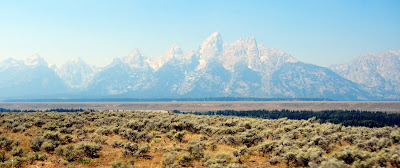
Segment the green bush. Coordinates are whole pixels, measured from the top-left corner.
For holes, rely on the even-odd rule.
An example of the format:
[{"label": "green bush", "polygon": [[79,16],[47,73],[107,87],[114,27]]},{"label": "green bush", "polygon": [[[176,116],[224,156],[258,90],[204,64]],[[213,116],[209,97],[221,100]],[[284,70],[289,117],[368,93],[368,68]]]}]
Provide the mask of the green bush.
[{"label": "green bush", "polygon": [[99,156],[98,152],[103,148],[100,145],[91,143],[81,143],[77,145],[75,149],[78,153],[84,156],[90,157],[92,158],[99,157]]},{"label": "green bush", "polygon": [[134,143],[126,143],[124,146],[123,156],[134,156],[138,150],[139,148],[138,144]]},{"label": "green bush", "polygon": [[3,149],[10,150],[11,148],[11,146],[13,142],[13,140],[8,138],[4,136],[0,136],[0,148]]},{"label": "green bush", "polygon": [[123,141],[113,141],[112,146],[114,148],[120,148],[124,147],[124,146],[122,142]]},{"label": "green bush", "polygon": [[168,168],[173,168],[177,166],[176,161],[177,158],[176,153],[172,152],[167,152],[169,153],[164,153],[162,157],[162,166]]},{"label": "green bush", "polygon": [[193,159],[190,155],[185,153],[186,154],[184,154],[180,156],[178,161],[179,165],[182,165],[183,167],[187,167],[189,166],[189,162]]},{"label": "green bush", "polygon": [[3,162],[7,160],[6,156],[6,152],[4,150],[0,150],[0,162]]},{"label": "green bush", "polygon": [[56,141],[60,141],[61,139],[61,134],[59,132],[47,131],[43,134],[43,136],[44,138],[50,140]]},{"label": "green bush", "polygon": [[48,140],[47,140],[43,142],[41,146],[41,148],[48,152],[53,151],[58,147],[59,143],[58,141]]},{"label": "green bush", "polygon": [[187,149],[187,150],[189,153],[191,158],[195,160],[199,160],[203,158],[204,156],[204,152],[205,146],[204,142],[200,141],[191,141],[188,146]]},{"label": "green bush", "polygon": [[24,150],[22,148],[18,147],[14,147],[11,151],[11,155],[13,156],[17,156],[22,157],[24,153]]},{"label": "green bush", "polygon": [[79,163],[84,164],[90,164],[91,163],[91,159],[86,158],[82,158],[78,160]]},{"label": "green bush", "polygon": [[140,145],[136,153],[135,154],[136,156],[140,156],[144,154],[149,152],[150,148],[151,147],[147,144],[143,144],[141,145]]},{"label": "green bush", "polygon": [[103,127],[105,126],[98,128],[97,130],[97,134],[102,135],[106,135],[107,136],[112,134],[113,132],[111,128],[109,127]]},{"label": "green bush", "polygon": [[35,151],[40,151],[42,145],[44,141],[45,140],[41,137],[36,137],[31,140],[30,148],[34,150]]},{"label": "green bush", "polygon": [[45,153],[39,152],[34,153],[33,155],[31,155],[33,160],[37,160],[44,161],[48,158],[48,155]]},{"label": "green bush", "polygon": [[99,144],[104,144],[102,145],[107,144],[106,140],[107,142],[107,138],[105,136],[104,138],[97,136],[93,136],[91,140],[91,141],[96,143]]},{"label": "green bush", "polygon": [[173,137],[175,138],[173,139],[179,140],[177,141],[182,142],[184,137],[186,134],[186,133],[187,132],[184,131],[176,133]]},{"label": "green bush", "polygon": [[60,156],[64,157],[67,161],[73,161],[77,159],[79,157],[75,150],[74,146],[72,145],[68,145],[66,146],[61,147],[56,148],[55,153]]}]

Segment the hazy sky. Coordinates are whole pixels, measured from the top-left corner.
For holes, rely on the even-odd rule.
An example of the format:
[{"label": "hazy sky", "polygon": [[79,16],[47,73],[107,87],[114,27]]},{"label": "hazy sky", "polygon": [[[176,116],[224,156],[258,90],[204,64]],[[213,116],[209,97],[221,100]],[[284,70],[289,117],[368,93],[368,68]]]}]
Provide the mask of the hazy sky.
[{"label": "hazy sky", "polygon": [[400,49],[400,1],[372,0],[333,0],[329,1],[295,0],[291,1],[279,0],[240,1],[228,0],[171,1],[167,0],[159,1],[106,1],[92,0],[79,1],[69,0],[62,1],[46,0],[28,1],[12,0],[0,0],[0,61],[10,57],[24,59],[36,52],[51,63],[61,64],[76,57],[80,57],[88,63],[103,66],[109,63],[115,58],[125,56],[134,48],[138,48],[147,56],[154,57],[162,55],[173,43],[182,47],[184,51],[197,49],[204,39],[216,31],[220,32],[224,41],[230,43],[238,39],[253,36],[267,47],[273,47],[288,53],[301,61],[324,66],[346,62],[355,57],[370,52],[377,52],[392,49]]}]

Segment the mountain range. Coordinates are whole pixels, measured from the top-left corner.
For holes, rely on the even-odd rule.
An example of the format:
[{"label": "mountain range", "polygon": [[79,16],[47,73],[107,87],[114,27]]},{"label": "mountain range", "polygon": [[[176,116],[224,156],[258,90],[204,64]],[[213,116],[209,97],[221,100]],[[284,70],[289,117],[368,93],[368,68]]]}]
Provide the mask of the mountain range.
[{"label": "mountain range", "polygon": [[11,58],[0,62],[0,99],[53,98],[136,98],[140,99],[173,98],[241,97],[268,98],[324,98],[336,100],[400,100],[400,50],[391,50],[379,53],[372,53],[358,57],[345,64],[331,66],[327,68],[302,62],[282,51],[272,48],[265,47],[253,37],[238,40],[230,44],[224,43],[220,34],[216,32],[210,36],[195,50],[185,52],[177,45],[172,45],[162,56],[155,58],[146,57],[139,49],[133,49],[127,56],[115,59],[108,65],[104,67],[91,66],[79,58],[59,66],[50,65],[36,53],[24,61]]}]

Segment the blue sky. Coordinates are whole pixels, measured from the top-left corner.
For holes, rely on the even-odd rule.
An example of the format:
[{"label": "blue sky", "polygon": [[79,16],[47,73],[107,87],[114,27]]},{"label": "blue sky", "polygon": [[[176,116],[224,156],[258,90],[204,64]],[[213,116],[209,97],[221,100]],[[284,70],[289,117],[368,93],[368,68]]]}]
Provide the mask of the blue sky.
[{"label": "blue sky", "polygon": [[267,47],[273,47],[288,53],[301,61],[324,66],[343,63],[357,56],[372,52],[378,52],[390,49],[400,49],[400,0],[334,0],[330,1],[296,0],[290,1],[282,0],[266,1],[206,0],[198,1],[94,1],[48,1],[44,0],[32,1],[15,1],[1,0],[0,5],[0,61],[10,57],[23,59],[37,52],[51,63],[61,64],[66,61],[78,57],[90,63],[103,66],[109,63],[115,58],[125,56],[134,48],[139,48],[147,56],[154,57],[162,55],[173,43],[180,46],[186,51],[198,48],[202,41],[214,32],[220,32],[225,42],[230,43],[238,39],[253,36]]}]

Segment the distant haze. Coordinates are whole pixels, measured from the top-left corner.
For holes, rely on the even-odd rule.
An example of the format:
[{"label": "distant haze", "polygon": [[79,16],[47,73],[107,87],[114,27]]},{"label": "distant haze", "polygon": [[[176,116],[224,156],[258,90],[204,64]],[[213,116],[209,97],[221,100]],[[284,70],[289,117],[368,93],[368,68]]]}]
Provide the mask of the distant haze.
[{"label": "distant haze", "polygon": [[79,57],[86,62],[99,66],[105,66],[117,58],[127,56],[132,49],[139,48],[144,56],[153,58],[163,55],[174,44],[179,45],[184,52],[196,50],[209,35],[217,31],[222,34],[225,42],[230,44],[238,39],[255,36],[258,42],[269,48],[275,48],[286,52],[300,61],[327,67],[333,64],[342,64],[358,56],[371,52],[382,52],[400,48],[400,1],[394,0],[367,1],[361,0],[347,1],[343,0],[325,1],[152,1],[45,1],[0,1],[0,63],[10,57],[24,60],[33,54],[38,53],[51,64],[59,65]]}]

